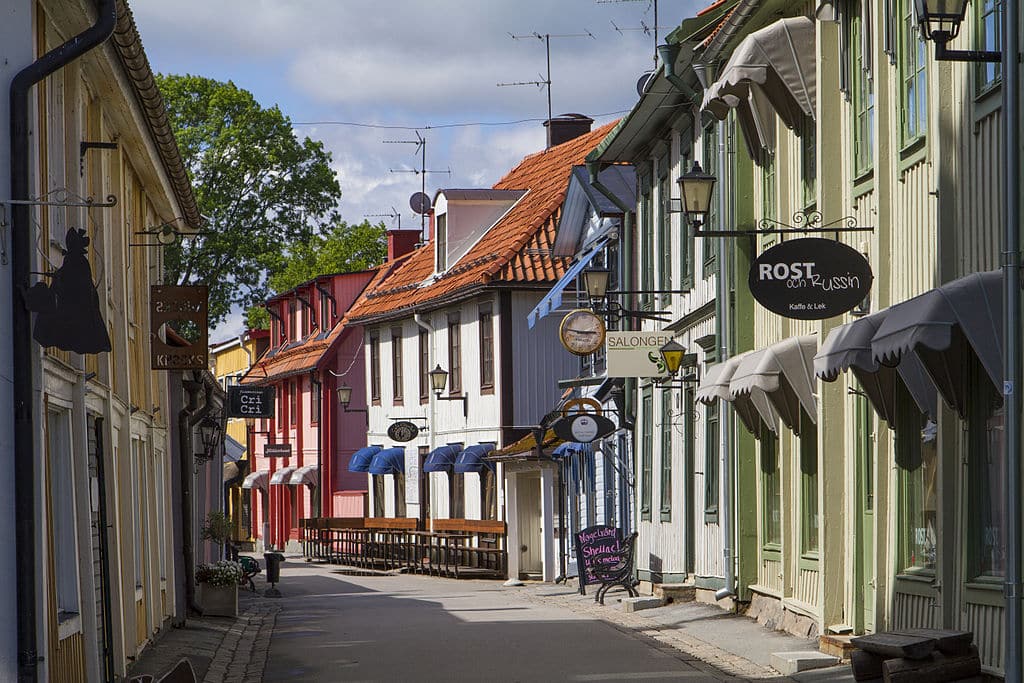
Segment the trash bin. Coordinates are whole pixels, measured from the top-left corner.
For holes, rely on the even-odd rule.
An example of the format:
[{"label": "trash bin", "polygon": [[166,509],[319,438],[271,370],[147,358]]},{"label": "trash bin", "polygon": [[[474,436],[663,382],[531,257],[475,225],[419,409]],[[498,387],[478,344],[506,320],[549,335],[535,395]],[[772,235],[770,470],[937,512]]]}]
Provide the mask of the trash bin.
[{"label": "trash bin", "polygon": [[268,583],[275,584],[280,581],[280,565],[285,559],[282,554],[274,552],[264,553],[266,568],[266,579]]}]

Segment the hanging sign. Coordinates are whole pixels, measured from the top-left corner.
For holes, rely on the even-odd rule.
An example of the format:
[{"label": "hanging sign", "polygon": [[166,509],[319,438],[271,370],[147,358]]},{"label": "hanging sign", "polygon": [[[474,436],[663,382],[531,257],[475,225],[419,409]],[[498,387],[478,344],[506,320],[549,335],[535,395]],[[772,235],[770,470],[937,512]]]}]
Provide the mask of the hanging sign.
[{"label": "hanging sign", "polygon": [[[208,365],[208,317],[208,288],[201,286],[152,286],[150,295],[151,345],[151,369],[159,370],[206,369]],[[173,344],[170,333],[165,333],[166,342],[160,337],[163,326],[171,321],[182,321],[194,327],[197,339],[191,344],[179,335],[174,335],[177,345]]]},{"label": "hanging sign", "polygon": [[559,418],[550,426],[561,439],[581,443],[589,443],[610,435],[615,431],[616,425],[611,419],[592,413],[585,413]]},{"label": "hanging sign", "polygon": [[608,332],[606,336],[606,349],[607,377],[661,377],[668,373],[660,354],[660,348],[674,337],[672,333],[656,331],[631,331],[629,332]]},{"label": "hanging sign", "polygon": [[417,437],[419,433],[419,428],[414,423],[407,421],[398,421],[390,425],[387,431],[389,438],[393,441],[401,443],[411,441]]},{"label": "hanging sign", "polygon": [[228,386],[228,417],[251,418],[272,418],[274,414],[275,388],[269,387],[238,385]]},{"label": "hanging sign", "polygon": [[840,315],[856,307],[870,292],[873,276],[870,265],[862,254],[848,245],[833,240],[818,238],[801,238],[783,242],[770,248],[755,259],[750,268],[748,282],[751,294],[765,308],[786,318],[806,320],[820,320]]},{"label": "hanging sign", "polygon": [[264,445],[264,457],[290,457],[292,454],[292,448],[290,443],[269,443]]}]

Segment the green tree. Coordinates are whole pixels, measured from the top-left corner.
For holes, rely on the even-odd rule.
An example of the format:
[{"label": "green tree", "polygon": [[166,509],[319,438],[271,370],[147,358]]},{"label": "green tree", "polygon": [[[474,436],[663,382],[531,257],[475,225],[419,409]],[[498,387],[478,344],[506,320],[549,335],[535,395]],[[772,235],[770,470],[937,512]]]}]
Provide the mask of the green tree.
[{"label": "green tree", "polygon": [[277,293],[283,292],[320,275],[360,271],[379,265],[384,261],[387,251],[384,223],[372,224],[365,220],[359,224],[352,225],[340,220],[321,234],[312,234],[307,240],[293,242],[272,269],[269,279],[270,287]]},{"label": "green tree", "polygon": [[322,226],[337,223],[335,210],[342,193],[331,164],[331,156],[318,141],[296,138],[290,121],[277,107],[263,108],[250,93],[234,85],[198,76],[161,75],[157,78],[181,154],[192,181],[200,211],[209,220],[202,235],[165,248],[166,278],[179,284],[206,284],[209,288],[209,327],[221,323],[235,304],[247,309],[265,300],[268,294],[267,271],[281,262],[281,250],[291,244],[308,242]]}]

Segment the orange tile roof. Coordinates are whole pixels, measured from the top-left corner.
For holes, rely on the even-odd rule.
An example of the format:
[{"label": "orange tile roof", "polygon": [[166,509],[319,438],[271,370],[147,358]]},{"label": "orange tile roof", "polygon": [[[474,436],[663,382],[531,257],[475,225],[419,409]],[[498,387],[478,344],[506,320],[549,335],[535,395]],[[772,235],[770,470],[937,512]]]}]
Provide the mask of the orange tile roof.
[{"label": "orange tile roof", "polygon": [[697,12],[697,17],[702,16],[709,13],[733,0],[716,0],[712,4]]},{"label": "orange tile roof", "polygon": [[[706,48],[720,31],[726,26],[730,19],[740,6],[738,5],[724,15],[715,28],[700,44],[700,47]],[[707,8],[708,10],[722,3],[716,3],[711,7]]]},{"label": "orange tile roof", "polygon": [[405,262],[397,265],[383,281],[371,283],[349,311],[349,316],[356,321],[395,317],[406,311],[443,302],[481,287],[498,283],[544,284],[556,281],[565,271],[567,259],[550,256],[559,213],[567,188],[572,166],[584,163],[586,156],[618,122],[612,122],[577,138],[527,157],[495,185],[494,189],[528,190],[521,200],[461,259],[437,280],[425,283],[434,273],[433,240],[410,254]]}]

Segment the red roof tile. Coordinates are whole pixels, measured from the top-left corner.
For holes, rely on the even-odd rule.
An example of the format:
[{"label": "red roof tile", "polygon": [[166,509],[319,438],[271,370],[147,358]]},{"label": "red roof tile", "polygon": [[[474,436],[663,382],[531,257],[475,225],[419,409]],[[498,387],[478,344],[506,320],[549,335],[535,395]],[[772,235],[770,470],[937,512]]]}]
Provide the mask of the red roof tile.
[{"label": "red roof tile", "polygon": [[586,156],[617,123],[612,122],[580,137],[527,157],[495,185],[493,189],[528,190],[521,200],[490,229],[470,251],[436,281],[427,282],[434,272],[433,240],[411,254],[380,282],[373,282],[350,310],[349,315],[355,321],[391,317],[420,306],[436,304],[486,285],[498,283],[546,283],[556,281],[566,269],[567,259],[549,255],[559,214],[573,166],[584,163]]}]

